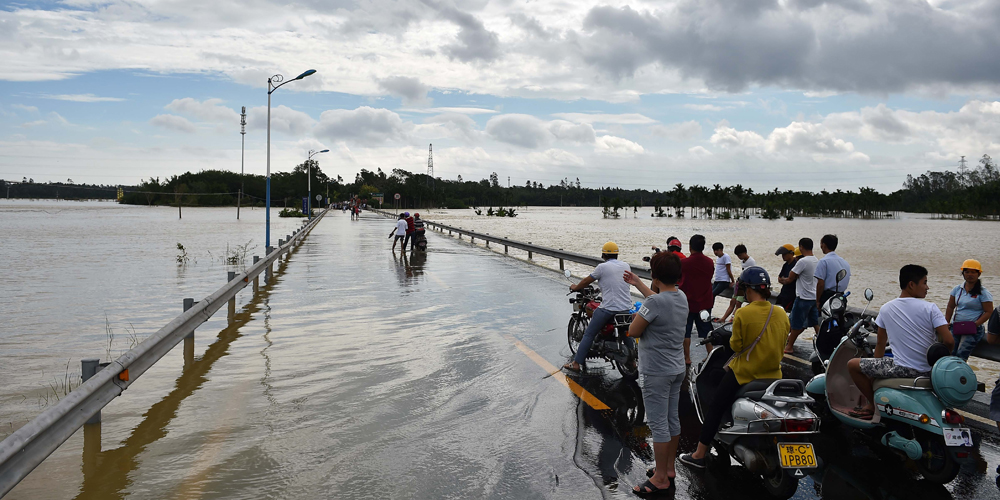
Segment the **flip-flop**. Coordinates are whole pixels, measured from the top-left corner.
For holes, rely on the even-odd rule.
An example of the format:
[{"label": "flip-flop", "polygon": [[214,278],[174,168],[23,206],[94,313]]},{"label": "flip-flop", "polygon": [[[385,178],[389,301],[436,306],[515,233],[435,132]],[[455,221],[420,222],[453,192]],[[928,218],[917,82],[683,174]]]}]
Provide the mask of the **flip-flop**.
[{"label": "flip-flop", "polygon": [[569,363],[565,365],[564,364],[562,368],[574,373],[581,373],[583,367],[579,368],[575,368],[571,366],[573,365]]},{"label": "flip-flop", "polygon": [[794,350],[784,350],[783,353],[786,354],[794,354]]},{"label": "flip-flop", "polygon": [[632,488],[632,492],[636,495],[640,497],[644,497],[654,495],[660,492],[668,491],[673,485],[673,483],[671,480],[671,485],[666,488],[659,488],[652,484],[651,480],[647,480],[641,485],[640,485],[638,490]]}]

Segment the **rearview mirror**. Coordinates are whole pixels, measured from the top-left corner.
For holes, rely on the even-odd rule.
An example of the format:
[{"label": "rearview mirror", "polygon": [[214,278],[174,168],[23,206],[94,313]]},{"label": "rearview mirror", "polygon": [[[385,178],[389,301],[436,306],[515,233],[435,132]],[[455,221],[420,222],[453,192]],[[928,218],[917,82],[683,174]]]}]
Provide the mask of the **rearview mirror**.
[{"label": "rearview mirror", "polygon": [[571,276],[571,272],[568,270],[564,270],[564,275],[566,278],[570,278]]},{"label": "rearview mirror", "polygon": [[847,272],[846,269],[842,269],[837,273],[836,278],[836,282],[838,283],[843,280],[846,276]]},{"label": "rearview mirror", "polygon": [[865,298],[869,301],[873,300],[874,295],[872,289],[868,288],[867,288],[864,293]]},{"label": "rearview mirror", "polygon": [[699,314],[699,316],[702,322],[710,322],[711,318],[711,316],[710,312],[706,310],[702,310]]}]

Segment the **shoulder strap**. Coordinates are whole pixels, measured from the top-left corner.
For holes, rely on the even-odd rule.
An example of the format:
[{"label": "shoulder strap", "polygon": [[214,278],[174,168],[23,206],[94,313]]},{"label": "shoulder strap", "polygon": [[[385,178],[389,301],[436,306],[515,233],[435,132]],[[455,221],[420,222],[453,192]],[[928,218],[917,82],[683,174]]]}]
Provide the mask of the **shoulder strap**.
[{"label": "shoulder strap", "polygon": [[763,334],[766,330],[768,326],[774,310],[774,306],[772,303],[768,316],[760,332],[754,341],[748,346],[742,350],[736,355],[738,356],[742,355],[745,351],[746,355],[745,359],[749,362],[749,357],[752,351],[761,339]]}]

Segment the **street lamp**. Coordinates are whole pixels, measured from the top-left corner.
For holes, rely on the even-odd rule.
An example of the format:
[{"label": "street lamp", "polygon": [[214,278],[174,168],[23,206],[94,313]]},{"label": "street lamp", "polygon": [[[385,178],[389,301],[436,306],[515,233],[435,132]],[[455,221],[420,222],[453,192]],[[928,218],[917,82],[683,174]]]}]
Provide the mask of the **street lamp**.
[{"label": "street lamp", "polygon": [[328,148],[320,151],[310,150],[308,154],[307,167],[307,172],[308,192],[307,203],[308,217],[311,221],[311,198],[312,200],[311,191],[311,158],[317,154],[329,152]]},{"label": "street lamp", "polygon": [[267,122],[267,158],[266,162],[267,166],[266,181],[266,227],[265,248],[270,247],[270,200],[271,196],[270,187],[270,130],[271,100],[271,94],[280,87],[290,82],[300,80],[315,73],[317,70],[311,69],[304,72],[298,76],[288,81],[283,81],[283,76],[279,74],[274,75],[268,79],[268,99]]}]

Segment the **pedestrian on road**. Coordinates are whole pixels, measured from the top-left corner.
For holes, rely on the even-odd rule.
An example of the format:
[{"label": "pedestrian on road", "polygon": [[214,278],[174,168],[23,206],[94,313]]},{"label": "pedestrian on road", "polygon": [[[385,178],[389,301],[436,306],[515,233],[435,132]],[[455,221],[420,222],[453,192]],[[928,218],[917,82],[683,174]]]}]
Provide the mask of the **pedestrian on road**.
[{"label": "pedestrian on road", "polygon": [[713,296],[717,296],[727,289],[731,287],[734,280],[732,269],[730,256],[724,252],[724,245],[720,242],[715,242],[712,247],[714,253],[717,258],[715,262],[715,272],[712,290]]},{"label": "pedestrian on road", "polygon": [[634,494],[645,495],[670,488],[675,474],[675,460],[681,431],[679,414],[680,392],[686,373],[683,350],[684,332],[689,311],[687,296],[675,286],[682,274],[681,260],[672,252],[658,252],[650,261],[652,283],[659,292],[655,293],[630,271],[624,272],[624,280],[638,289],[645,299],[629,328],[628,337],[638,338],[639,358],[639,384],[641,388],[647,423],[652,433],[655,464],[655,472],[649,480],[633,489]]},{"label": "pedestrian on road", "polygon": [[[698,337],[704,339],[711,330],[710,322],[701,320],[699,311],[706,310],[710,316],[714,303],[714,296],[712,292],[712,281],[714,266],[712,259],[704,254],[706,240],[703,235],[697,234],[691,237],[689,241],[689,256],[681,260],[682,272],[682,280],[680,287],[687,297],[689,311],[685,329],[684,350],[685,361],[687,366],[691,365],[690,347],[693,328],[697,327]],[[706,347],[707,352],[711,352],[713,347],[709,342]]]},{"label": "pedestrian on road", "polygon": [[602,246],[602,256],[603,262],[597,266],[593,272],[578,283],[570,286],[570,290],[575,292],[584,289],[596,280],[600,287],[602,298],[602,303],[594,312],[587,326],[573,361],[565,364],[563,368],[573,372],[581,372],[585,366],[587,356],[597,334],[609,321],[613,321],[615,314],[628,314],[632,304],[629,285],[622,278],[625,272],[631,270],[630,266],[626,263],[617,259],[619,251],[617,244],[610,241]]},{"label": "pedestrian on road", "polygon": [[982,268],[979,261],[972,259],[963,261],[962,268],[964,283],[955,287],[951,292],[945,315],[946,320],[951,323],[952,332],[955,337],[954,355],[966,360],[985,335],[985,324],[989,321],[994,309],[992,294],[982,284],[980,279]]},{"label": "pedestrian on road", "polygon": [[813,241],[809,238],[801,238],[799,242],[799,248],[803,256],[793,267],[787,278],[778,280],[782,285],[794,282],[796,287],[796,299],[793,305],[790,317],[791,331],[784,351],[787,355],[792,353],[795,340],[806,328],[813,327],[818,335],[819,319],[817,301],[817,290],[814,273],[819,261],[813,254]]},{"label": "pedestrian on road", "polygon": [[404,241],[403,245],[405,249],[405,240],[404,240],[406,232],[407,224],[402,214],[400,214],[397,221],[394,229],[390,232],[389,237],[391,238],[395,233],[395,238],[393,242],[392,250],[394,253],[396,246],[397,242]]},{"label": "pedestrian on road", "polygon": [[[741,243],[734,248],[734,253],[741,262],[741,271],[757,265],[754,259],[748,255],[747,247]],[[721,322],[726,322],[730,315],[734,313],[741,306],[741,302],[738,300],[738,296],[734,293],[731,299],[728,307],[724,314],[718,321]]]},{"label": "pedestrian on road", "polygon": [[[838,236],[831,234],[822,236],[820,243],[820,249],[825,255],[818,263],[814,274],[816,279],[817,307],[821,310],[823,305],[838,292],[846,292],[850,283],[851,273],[850,266],[846,260],[837,255],[835,251],[838,246]],[[846,276],[838,283],[835,276],[842,270],[846,270]]]},{"label": "pedestrian on road", "polygon": [[[784,244],[776,250],[775,255],[781,257],[784,263],[779,273],[779,283],[782,278],[787,278],[795,263],[795,254],[796,248],[791,244]],[[786,312],[790,312],[795,299],[795,283],[783,284],[775,302],[776,304],[784,308]]]},{"label": "pedestrian on road", "polygon": [[415,243],[414,238],[415,227],[415,223],[414,219],[409,212],[404,212],[404,219],[407,225],[406,233],[402,247],[402,250],[405,251],[408,243],[410,243],[412,250]]}]

